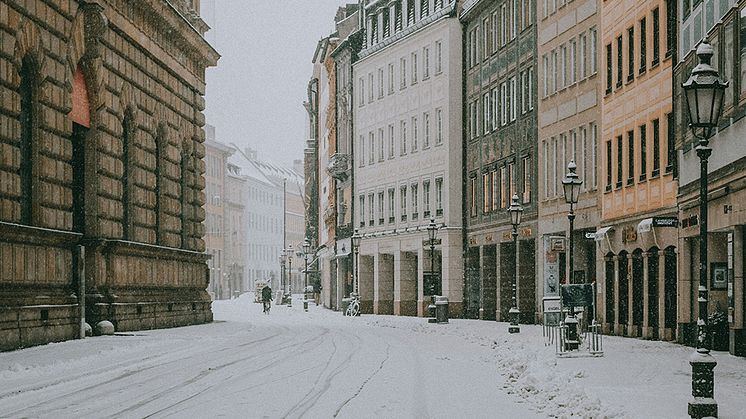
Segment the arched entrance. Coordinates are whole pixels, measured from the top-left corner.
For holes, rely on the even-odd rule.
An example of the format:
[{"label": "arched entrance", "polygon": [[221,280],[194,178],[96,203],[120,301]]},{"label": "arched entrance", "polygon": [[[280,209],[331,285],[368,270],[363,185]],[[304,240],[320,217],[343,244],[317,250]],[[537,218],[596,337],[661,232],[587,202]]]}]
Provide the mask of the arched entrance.
[{"label": "arched entrance", "polygon": [[632,282],[632,322],[631,329],[629,333],[634,336],[641,336],[642,332],[644,301],[644,271],[642,251],[641,249],[635,249],[632,254],[632,270],[631,274]]},{"label": "arched entrance", "polygon": [[677,256],[675,251],[675,247],[671,246],[665,249],[664,270],[664,299],[665,303],[664,310],[665,317],[664,326],[671,335],[665,338],[675,339],[677,316]]},{"label": "arched entrance", "polygon": [[[628,325],[629,304],[628,305],[629,297],[629,290],[628,285],[629,281],[628,274],[629,276],[628,254],[625,250],[619,253],[618,264],[619,279],[618,282],[618,314],[619,324],[626,326]],[[620,331],[621,334],[626,334],[626,327],[622,327]]]},{"label": "arched entrance", "polygon": [[614,275],[615,277],[614,254],[612,253],[608,253],[605,257],[605,323],[607,323],[609,330],[614,330],[615,314]]},{"label": "arched entrance", "polygon": [[659,329],[659,289],[658,285],[659,277],[659,250],[656,246],[648,250],[647,264],[648,266],[648,280],[647,284],[648,306],[648,335],[650,338],[657,339],[659,338],[658,327]]}]

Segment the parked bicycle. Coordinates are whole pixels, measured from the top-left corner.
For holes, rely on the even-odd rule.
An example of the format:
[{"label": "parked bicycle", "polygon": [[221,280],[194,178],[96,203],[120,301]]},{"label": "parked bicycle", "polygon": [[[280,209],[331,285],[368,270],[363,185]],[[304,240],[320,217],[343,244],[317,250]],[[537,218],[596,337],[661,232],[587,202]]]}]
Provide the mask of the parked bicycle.
[{"label": "parked bicycle", "polygon": [[357,293],[350,293],[350,302],[345,312],[345,316],[360,316],[360,302],[359,297]]}]

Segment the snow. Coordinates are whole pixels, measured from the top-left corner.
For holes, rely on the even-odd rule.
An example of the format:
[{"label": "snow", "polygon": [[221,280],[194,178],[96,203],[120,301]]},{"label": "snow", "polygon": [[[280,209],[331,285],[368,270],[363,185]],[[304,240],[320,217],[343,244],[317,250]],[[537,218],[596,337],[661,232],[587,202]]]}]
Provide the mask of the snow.
[{"label": "snow", "polygon": [[[556,358],[553,345],[545,346],[541,327],[522,325],[520,334],[509,335],[507,323],[454,319],[447,324],[429,324],[425,319],[388,316],[364,316],[352,318],[311,305],[306,313],[298,296],[293,307],[273,306],[270,315],[261,314],[261,304],[253,304],[253,295],[247,293],[236,300],[214,302],[215,324],[96,337],[42,346],[0,354],[0,417],[249,417],[253,418],[296,417],[322,418],[337,417],[530,418],[534,417],[637,418],[685,418],[691,395],[691,368],[688,361],[694,350],[670,343],[604,336],[605,356],[600,358]],[[715,351],[716,397],[721,418],[740,418],[746,409],[746,359]]]}]

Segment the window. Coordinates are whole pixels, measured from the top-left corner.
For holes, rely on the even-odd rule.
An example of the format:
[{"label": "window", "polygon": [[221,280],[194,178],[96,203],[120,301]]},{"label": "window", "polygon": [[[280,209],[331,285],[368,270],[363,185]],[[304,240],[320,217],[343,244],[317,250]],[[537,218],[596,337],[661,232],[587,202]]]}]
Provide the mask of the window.
[{"label": "window", "polygon": [[395,2],[395,32],[398,32],[402,30],[403,26],[403,19],[402,2],[399,0]]},{"label": "window", "polygon": [[500,178],[496,168],[493,168],[490,173],[491,191],[490,196],[491,194],[491,207],[492,211],[496,211],[499,207],[500,187],[499,188],[500,182]]},{"label": "window", "polygon": [[577,72],[576,74],[577,68],[577,44],[574,39],[570,41],[569,58],[569,84],[575,83],[577,78]]},{"label": "window", "polygon": [[436,212],[436,216],[443,216],[443,178],[439,177],[435,179],[435,196]]},{"label": "window", "polygon": [[598,167],[597,132],[597,124],[592,123],[590,127],[591,137],[591,147],[592,153],[591,161],[592,165],[591,170],[592,187],[595,189],[598,185],[597,172],[598,174]]},{"label": "window", "polygon": [[508,193],[508,195],[506,203],[510,204],[510,201],[515,194],[516,196],[516,183],[517,179],[514,168],[515,164],[512,162],[507,165]]},{"label": "window", "polygon": [[369,73],[368,78],[368,103],[369,103],[373,102],[374,98],[374,92],[373,87],[374,81],[374,77],[373,73]]},{"label": "window", "polygon": [[531,202],[531,164],[530,157],[524,157],[522,160],[523,186],[522,197],[523,204]]},{"label": "window", "polygon": [[551,166],[551,171],[550,169],[551,177],[551,181],[550,185],[552,191],[550,196],[555,197],[557,194],[557,184],[558,180],[557,171],[558,153],[557,140],[555,136],[550,139],[551,147],[551,157],[549,162]]},{"label": "window", "polygon": [[[36,204],[34,198],[34,175],[31,167],[36,163],[33,150],[36,140],[34,132],[37,121],[35,98],[36,83],[33,62],[28,58],[23,58],[20,74],[20,83],[18,91],[20,98],[20,113],[19,117],[20,129],[20,169],[19,173],[20,181],[20,224],[31,225],[36,224],[33,208]],[[128,155],[127,151],[133,125],[128,115],[123,120],[123,162],[127,159]],[[124,186],[123,200],[124,212],[123,223],[126,236],[129,213],[129,206],[126,199],[128,187]],[[124,164],[123,182],[128,182],[127,171],[129,164]]]},{"label": "window", "polygon": [[628,70],[627,81],[633,81],[635,72],[634,63],[634,27],[630,27],[628,30]]},{"label": "window", "polygon": [[517,117],[517,79],[515,75],[510,80],[510,120],[515,121]]},{"label": "window", "polygon": [[543,97],[547,97],[549,94],[549,67],[548,69],[549,63],[548,57],[546,54],[542,56],[542,72],[543,76],[542,81],[542,85]]},{"label": "window", "polygon": [[365,152],[364,154],[365,146],[365,140],[364,135],[361,135],[359,139],[359,145],[358,150],[359,148],[359,167],[364,167],[365,165]]},{"label": "window", "polygon": [[375,137],[373,132],[369,132],[369,158],[368,162],[369,164],[373,164],[375,160]]},{"label": "window", "polygon": [[511,30],[512,28],[511,35],[511,39],[515,39],[517,35],[518,21],[518,0],[513,0],[512,9]]},{"label": "window", "polygon": [[639,127],[640,133],[640,175],[639,177],[640,181],[644,181],[647,176],[647,147],[646,140],[647,142],[646,133],[646,125],[644,124]]},{"label": "window", "polygon": [[412,61],[411,67],[412,71],[411,78],[411,84],[413,85],[417,83],[418,79],[418,57],[416,52],[411,53],[411,63]]},{"label": "window", "polygon": [[627,185],[634,183],[635,166],[634,135],[634,130],[630,130],[627,134],[628,138],[628,174]]},{"label": "window", "polygon": [[549,159],[550,159],[547,141],[545,139],[542,143],[541,155],[543,158],[541,159],[543,166],[543,183],[544,197],[545,199],[549,197]]},{"label": "window", "polygon": [[660,171],[660,145],[659,120],[655,118],[652,122],[653,139],[653,152],[652,173],[651,177],[655,178],[659,175]]},{"label": "window", "polygon": [[588,190],[590,183],[588,171],[589,161],[589,152],[587,130],[588,129],[584,126],[579,127],[581,142],[581,158],[575,161],[577,165],[580,170],[583,181],[582,188],[584,190]]},{"label": "window", "polygon": [[508,86],[506,82],[502,82],[500,86],[501,104],[501,125],[506,125],[508,120],[508,102],[507,100]]},{"label": "window", "polygon": [[526,113],[528,109],[528,94],[529,94],[528,90],[529,86],[528,79],[528,71],[524,71],[520,73],[521,79],[521,108],[522,114]]},{"label": "window", "polygon": [[489,213],[491,208],[491,198],[490,200],[491,184],[489,178],[489,172],[482,172],[482,210],[483,214]]},{"label": "window", "polygon": [[412,117],[412,152],[416,152],[418,149],[418,121],[417,117]]},{"label": "window", "polygon": [[472,176],[470,179],[470,217],[477,217],[477,193],[476,176]]},{"label": "window", "polygon": [[395,125],[391,124],[388,126],[389,148],[389,159],[395,158],[394,157],[395,142],[394,135],[394,126]]},{"label": "window", "polygon": [[616,187],[621,189],[623,175],[622,173],[623,169],[622,165],[623,153],[623,139],[620,134],[617,138],[617,172]]},{"label": "window", "polygon": [[606,171],[606,190],[609,191],[612,189],[612,144],[610,140],[606,142]]},{"label": "window", "polygon": [[363,78],[359,78],[359,98],[360,96],[359,105],[361,107],[365,105],[365,83]]},{"label": "window", "polygon": [[407,214],[408,210],[407,201],[407,186],[405,185],[400,187],[400,207],[401,221],[403,222],[407,220]]},{"label": "window", "polygon": [[385,149],[384,132],[383,128],[378,129],[379,143],[379,162],[383,162],[385,158]]},{"label": "window", "polygon": [[383,98],[384,94],[384,71],[381,67],[378,71],[378,97],[379,99]]},{"label": "window", "polygon": [[424,131],[423,148],[429,148],[430,144],[430,117],[429,113],[424,113],[423,116]]},{"label": "window", "polygon": [[436,75],[441,73],[442,71],[442,41],[436,41],[435,46],[435,73]]},{"label": "window", "polygon": [[567,47],[564,45],[560,45],[560,52],[559,57],[560,61],[559,68],[559,81],[557,87],[558,91],[562,89],[567,86],[567,68],[568,64],[567,59]]},{"label": "window", "polygon": [[644,16],[640,21],[639,26],[640,24],[640,62],[639,73],[641,74],[646,71],[647,54],[646,39],[646,19]]},{"label": "window", "polygon": [[507,4],[503,3],[501,7],[501,46],[506,46],[509,34]]},{"label": "window", "polygon": [[489,46],[491,34],[491,29],[490,20],[488,16],[487,18],[483,19],[482,26],[482,30],[481,59],[486,60],[490,55],[490,48]]},{"label": "window", "polygon": [[596,28],[591,28],[589,34],[590,32],[590,74],[597,74],[597,32]]},{"label": "window", "polygon": [[423,80],[428,79],[430,76],[430,47],[428,46],[429,47],[424,47],[423,52]]},{"label": "window", "polygon": [[491,106],[491,113],[490,118],[493,129],[497,129],[499,123],[498,116],[498,107],[499,101],[498,92],[498,88],[494,87],[491,91],[491,100],[490,98]]},{"label": "window", "polygon": [[407,4],[407,26],[412,26],[415,22],[415,2],[413,1],[408,1]]},{"label": "window", "polygon": [[612,67],[612,48],[611,44],[606,44],[606,56],[607,66],[606,73],[607,71],[606,90],[606,94],[611,93],[612,89],[613,78]]},{"label": "window", "polygon": [[375,217],[374,210],[375,212],[374,199],[375,197],[373,193],[370,193],[368,196],[369,219],[368,224],[369,226],[373,226],[375,220],[374,215]]},{"label": "window", "polygon": [[384,8],[382,12],[383,28],[382,34],[382,38],[388,37],[391,33],[390,28],[390,15],[389,8]]},{"label": "window", "polygon": [[365,195],[361,195],[359,198],[359,216],[360,221],[359,223],[360,227],[365,227],[365,215],[366,217],[365,208]]},{"label": "window", "polygon": [[380,225],[384,224],[385,219],[384,218],[384,192],[382,191],[378,193],[378,224]]},{"label": "window", "polygon": [[423,195],[423,217],[430,217],[431,213],[430,204],[430,180],[423,180],[423,191],[422,189]]},{"label": "window", "polygon": [[421,0],[420,3],[420,19],[422,19],[429,15],[429,0]]},{"label": "window", "polygon": [[651,65],[652,67],[656,66],[659,62],[660,44],[660,32],[659,13],[659,9],[655,8],[652,12],[652,56]]},{"label": "window", "polygon": [[406,69],[407,67],[406,62],[406,58],[401,58],[400,61],[400,89],[405,89],[407,85],[407,73]]},{"label": "window", "polygon": [[[666,0],[667,35],[666,40],[666,58],[672,55],[675,48],[677,35],[676,31],[677,21],[675,0]],[[728,3],[723,0],[720,1],[721,8],[728,6]],[[725,11],[720,13],[724,15]]]},{"label": "window", "polygon": [[623,57],[622,48],[623,44],[622,37],[621,35],[617,37],[617,78],[616,87],[619,88],[622,86],[623,62]]},{"label": "window", "polygon": [[490,93],[485,93],[482,100],[483,116],[483,130],[484,134],[488,134],[491,130],[491,125],[490,102],[491,102],[490,97]]},{"label": "window", "polygon": [[522,0],[522,31],[532,25],[533,13],[532,6],[533,8],[534,0]]},{"label": "window", "polygon": [[586,78],[587,74],[587,35],[581,34],[579,37],[579,47],[578,70],[578,75],[580,81]]},{"label": "window", "polygon": [[509,200],[509,197],[507,197],[508,192],[510,187],[508,178],[507,171],[508,170],[506,166],[502,166],[500,169],[500,176],[501,180],[500,189],[500,208],[507,208]]},{"label": "window", "polygon": [[436,109],[436,145],[438,145],[442,144],[443,140],[443,121],[442,110],[443,109],[440,108]]},{"label": "window", "polygon": [[401,122],[400,120],[400,134],[401,138],[400,145],[400,155],[403,155],[402,156],[407,154],[407,130],[406,121],[402,120]]},{"label": "window", "polygon": [[552,69],[550,92],[555,93],[558,89],[558,58],[557,51],[553,50],[551,53],[551,71]]},{"label": "window", "polygon": [[394,188],[389,188],[388,191],[388,212],[389,210],[388,217],[388,221],[390,224],[395,222],[395,192]]},{"label": "window", "polygon": [[491,18],[492,24],[492,30],[491,28],[492,36],[491,42],[492,46],[492,53],[496,52],[499,48],[500,44],[499,40],[500,30],[499,25],[498,10],[496,9],[492,14]]},{"label": "window", "polygon": [[674,127],[674,117],[673,113],[666,114],[667,126],[667,160],[666,173],[671,173],[672,171],[674,177],[677,177],[677,163],[675,146]]}]

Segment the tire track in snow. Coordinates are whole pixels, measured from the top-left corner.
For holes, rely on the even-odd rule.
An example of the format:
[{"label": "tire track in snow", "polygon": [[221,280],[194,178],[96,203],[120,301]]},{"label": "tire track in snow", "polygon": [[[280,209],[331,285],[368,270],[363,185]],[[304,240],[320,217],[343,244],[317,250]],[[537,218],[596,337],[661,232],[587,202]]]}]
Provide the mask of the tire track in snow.
[{"label": "tire track in snow", "polygon": [[362,391],[369,381],[375,377],[383,368],[385,364],[390,358],[390,353],[391,345],[387,344],[386,352],[386,356],[381,362],[379,366],[372,374],[367,377],[355,393],[349,398],[344,401],[338,408],[335,412],[333,416],[335,419],[339,415],[343,408],[347,406],[347,404],[360,395]]}]

